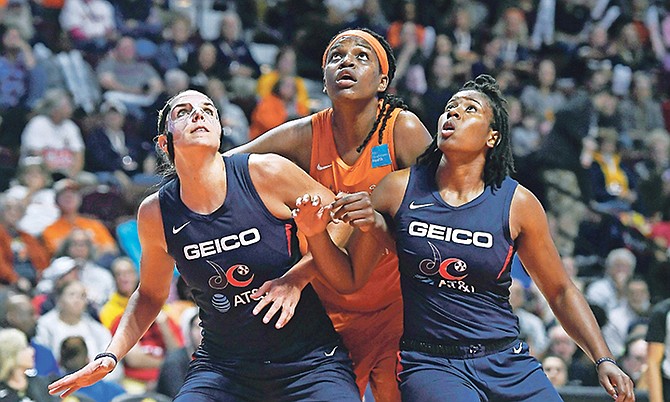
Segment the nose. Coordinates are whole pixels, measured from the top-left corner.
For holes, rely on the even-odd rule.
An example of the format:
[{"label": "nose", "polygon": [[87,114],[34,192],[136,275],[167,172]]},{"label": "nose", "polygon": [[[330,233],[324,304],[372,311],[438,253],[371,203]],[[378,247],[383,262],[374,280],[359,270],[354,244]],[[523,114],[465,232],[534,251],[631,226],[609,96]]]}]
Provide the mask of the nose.
[{"label": "nose", "polygon": [[449,118],[454,117],[458,119],[460,116],[460,114],[457,107],[454,107],[447,112],[447,118]]},{"label": "nose", "polygon": [[349,52],[348,52],[344,54],[341,60],[340,65],[347,66],[349,66],[353,65],[353,58],[354,56]]},{"label": "nose", "polygon": [[200,118],[204,119],[204,115],[205,113],[203,109],[199,107],[194,107],[194,108],[191,112],[191,117],[194,121],[200,119]]}]

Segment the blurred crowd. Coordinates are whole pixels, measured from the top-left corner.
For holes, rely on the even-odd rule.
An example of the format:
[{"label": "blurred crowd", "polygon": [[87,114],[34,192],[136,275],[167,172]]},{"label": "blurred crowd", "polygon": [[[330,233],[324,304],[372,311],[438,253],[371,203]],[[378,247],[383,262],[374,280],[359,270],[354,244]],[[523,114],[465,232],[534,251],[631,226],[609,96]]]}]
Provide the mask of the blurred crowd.
[{"label": "blurred crowd", "polygon": [[[154,150],[157,112],[168,98],[190,87],[208,94],[221,112],[225,149],[247,142],[281,123],[329,107],[329,100],[322,90],[321,55],[330,38],[344,28],[367,27],[384,36],[394,49],[398,67],[391,91],[402,97],[433,133],[446,102],[465,81],[483,72],[495,76],[508,100],[517,180],[537,194],[548,213],[550,227],[565,265],[592,305],[609,346],[640,389],[647,387],[648,351],[664,341],[654,320],[667,319],[670,273],[670,2],[661,0],[113,0],[0,0],[0,329],[0,382],[0,389],[46,402],[45,381],[80,368],[107,345],[130,296],[138,284],[139,245],[134,214],[139,202],[161,184],[161,165]],[[142,340],[104,382],[78,392],[79,400],[109,401],[118,395],[154,392],[173,397],[200,336],[198,318],[185,283],[176,276],[169,303]],[[510,302],[519,317],[521,332],[555,385],[598,385],[593,365],[559,325],[517,260]]]}]

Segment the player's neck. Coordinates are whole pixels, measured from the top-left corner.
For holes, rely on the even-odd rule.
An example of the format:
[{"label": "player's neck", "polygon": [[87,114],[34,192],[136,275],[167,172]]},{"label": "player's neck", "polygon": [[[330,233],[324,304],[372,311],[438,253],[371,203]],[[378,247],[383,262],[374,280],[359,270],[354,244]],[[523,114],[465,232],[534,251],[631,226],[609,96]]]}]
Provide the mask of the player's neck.
[{"label": "player's neck", "polygon": [[188,162],[188,166],[178,170],[180,182],[180,197],[185,205],[194,212],[202,214],[210,214],[219,208],[224,202],[226,195],[226,179],[225,166],[220,155],[217,154],[215,159],[203,161],[195,158]]},{"label": "player's neck", "polygon": [[364,105],[359,104],[352,106],[334,108],[333,111],[332,125],[333,135],[340,154],[346,153],[348,150],[357,148],[366,137],[372,128],[377,117],[378,107],[376,100],[374,103],[370,102]]}]

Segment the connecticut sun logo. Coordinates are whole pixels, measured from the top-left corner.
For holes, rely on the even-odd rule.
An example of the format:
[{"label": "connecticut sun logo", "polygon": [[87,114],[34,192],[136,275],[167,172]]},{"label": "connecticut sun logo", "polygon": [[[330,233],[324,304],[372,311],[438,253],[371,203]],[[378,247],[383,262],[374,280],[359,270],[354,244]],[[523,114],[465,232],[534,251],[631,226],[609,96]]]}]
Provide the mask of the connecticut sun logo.
[{"label": "connecticut sun logo", "polygon": [[439,250],[432,243],[428,242],[433,254],[433,259],[428,258],[423,260],[419,263],[419,270],[425,275],[432,276],[439,272],[440,276],[446,280],[457,281],[462,280],[468,276],[466,262],[457,258],[449,258],[443,261],[442,260]]}]

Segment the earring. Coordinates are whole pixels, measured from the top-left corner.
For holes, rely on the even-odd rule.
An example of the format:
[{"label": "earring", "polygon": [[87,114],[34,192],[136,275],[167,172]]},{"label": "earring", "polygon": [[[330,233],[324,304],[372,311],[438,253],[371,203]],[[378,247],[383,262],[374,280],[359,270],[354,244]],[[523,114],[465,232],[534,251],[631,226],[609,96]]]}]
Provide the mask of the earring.
[{"label": "earring", "polygon": [[322,88],[322,92],[325,94],[327,94],[327,91],[325,86]]}]

